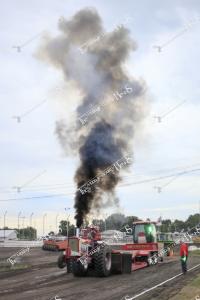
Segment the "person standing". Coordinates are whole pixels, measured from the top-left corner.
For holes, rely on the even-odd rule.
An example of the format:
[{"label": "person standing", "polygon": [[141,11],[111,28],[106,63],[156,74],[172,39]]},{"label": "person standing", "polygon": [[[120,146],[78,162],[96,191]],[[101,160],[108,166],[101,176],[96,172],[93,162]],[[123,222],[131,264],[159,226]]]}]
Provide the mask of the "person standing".
[{"label": "person standing", "polygon": [[183,274],[186,274],[187,270],[187,266],[188,252],[188,246],[185,242],[181,241],[180,242],[180,253],[181,265]]}]

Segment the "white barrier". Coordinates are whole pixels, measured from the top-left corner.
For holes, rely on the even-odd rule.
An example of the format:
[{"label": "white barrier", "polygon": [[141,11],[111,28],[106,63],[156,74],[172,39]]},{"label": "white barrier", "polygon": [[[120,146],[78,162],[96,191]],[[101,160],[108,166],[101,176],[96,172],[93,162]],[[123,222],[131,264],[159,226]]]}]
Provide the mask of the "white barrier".
[{"label": "white barrier", "polygon": [[19,248],[28,247],[42,247],[43,243],[43,241],[27,241],[29,240],[25,241],[17,240],[18,241],[9,240],[11,241],[7,241],[0,243],[0,247],[21,247]]}]

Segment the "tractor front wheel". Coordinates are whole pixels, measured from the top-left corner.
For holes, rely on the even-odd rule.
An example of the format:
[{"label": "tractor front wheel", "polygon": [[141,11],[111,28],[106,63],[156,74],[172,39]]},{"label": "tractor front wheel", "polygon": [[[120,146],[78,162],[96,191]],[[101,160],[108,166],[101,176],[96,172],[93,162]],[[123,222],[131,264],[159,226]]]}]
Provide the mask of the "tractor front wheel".
[{"label": "tractor front wheel", "polygon": [[63,269],[66,265],[65,256],[62,254],[60,254],[58,258],[57,264],[59,268]]},{"label": "tractor front wheel", "polygon": [[74,260],[72,266],[72,271],[74,276],[79,277],[83,277],[87,275],[88,267],[85,263],[84,265],[80,260]]},{"label": "tractor front wheel", "polygon": [[106,277],[110,275],[111,271],[111,251],[110,247],[106,245],[105,247],[105,244],[102,248],[100,245],[99,251],[95,253],[93,257],[94,257],[94,268],[97,275],[97,276],[102,277]]}]

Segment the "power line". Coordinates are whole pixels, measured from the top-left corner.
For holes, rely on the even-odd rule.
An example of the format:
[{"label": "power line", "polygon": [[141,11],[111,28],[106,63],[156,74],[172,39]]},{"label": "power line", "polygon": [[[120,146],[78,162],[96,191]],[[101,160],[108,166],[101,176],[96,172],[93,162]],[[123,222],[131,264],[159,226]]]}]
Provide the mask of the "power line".
[{"label": "power line", "polygon": [[72,194],[58,194],[52,195],[36,196],[29,197],[19,198],[13,198],[0,200],[1,201],[11,201],[26,200],[37,199],[46,198],[61,197],[65,196],[66,198],[66,196],[74,194],[75,193],[70,193]]},{"label": "power line", "polygon": [[16,115],[12,117],[12,118],[16,119],[18,123],[21,123],[22,119],[31,113],[42,105],[46,102],[47,102],[47,99],[44,100],[36,105],[34,106],[30,109],[26,111],[22,114],[20,115]]},{"label": "power line", "polygon": [[158,120],[158,123],[161,123],[162,119],[166,117],[168,115],[174,111],[184,103],[188,100],[185,100],[181,102],[174,106],[170,108],[166,112],[162,113],[159,115],[154,116],[154,118]]},{"label": "power line", "polygon": [[[23,188],[21,191],[21,195],[22,193],[37,192],[42,192],[50,190],[51,191],[65,189],[74,189],[74,185],[68,186],[68,185],[63,183],[63,184],[58,185],[54,186],[49,185],[43,189],[39,188],[40,187],[31,188],[31,187],[27,189],[28,188]],[[6,194],[13,193],[13,191],[9,190],[5,190],[3,191],[4,190],[0,191],[1,194],[5,194],[6,192]]]},{"label": "power line", "polygon": [[[23,191],[26,192],[44,192],[44,188],[46,190],[59,190],[65,188],[74,189],[74,184],[72,183],[64,183],[66,182],[62,183],[47,184],[41,185],[34,185],[27,188],[28,187],[24,187],[28,184],[24,184],[23,187]],[[178,171],[182,169],[183,170],[187,168],[195,167],[200,165],[200,163],[195,163],[197,164],[193,164],[182,167],[184,166],[182,166],[170,169],[155,170],[151,171],[151,173],[156,172],[161,172]],[[143,174],[129,174],[131,175],[122,176],[122,180],[125,181],[131,178],[142,176],[146,176]],[[2,187],[0,191],[0,193],[13,193],[13,191],[8,189],[10,188],[8,187]],[[176,174],[172,176],[177,176],[177,174]],[[169,177],[172,177],[170,174]],[[179,177],[179,172],[178,175]]]},{"label": "power line", "polygon": [[134,183],[129,183],[125,184],[127,183],[120,185],[123,186],[121,185],[126,186],[131,185],[144,183],[160,180],[167,178],[170,178],[175,176],[179,176],[185,174],[187,174],[191,172],[200,171],[200,169],[195,169],[191,170],[179,172],[175,174],[168,175],[157,177],[152,178],[143,180],[142,181],[132,182]]},{"label": "power line", "polygon": [[[186,174],[193,172],[200,171],[200,168],[196,169],[194,169],[186,171],[179,172],[175,174],[168,175],[157,177],[155,177],[148,179],[143,180],[130,183],[125,183],[119,184],[120,187],[124,187],[126,186],[140,184],[156,181],[161,180],[166,178],[170,178],[176,176],[178,176]],[[1,201],[11,201],[26,200],[37,199],[46,198],[61,197],[65,196],[74,195],[76,191],[75,189],[75,192],[71,193],[50,195],[38,196],[28,197],[20,198],[16,198],[4,199],[0,200]]]},{"label": "power line", "polygon": [[17,189],[18,192],[20,192],[22,188],[28,185],[34,181],[39,177],[45,173],[47,171],[45,170],[44,170],[38,174],[30,179],[30,180],[27,181],[23,184],[22,185],[13,187],[13,188]]},{"label": "power line", "polygon": [[164,184],[159,186],[155,186],[154,188],[158,190],[156,191],[159,193],[161,193],[163,189],[164,188],[174,181],[182,175],[183,174],[179,174],[171,178],[168,182]]},{"label": "power line", "polygon": [[21,49],[25,47],[25,46],[29,44],[34,40],[40,36],[41,36],[43,32],[39,32],[41,33],[34,35],[34,36],[23,43],[18,45],[13,46],[12,48],[16,48],[17,50],[17,52],[21,52]]}]

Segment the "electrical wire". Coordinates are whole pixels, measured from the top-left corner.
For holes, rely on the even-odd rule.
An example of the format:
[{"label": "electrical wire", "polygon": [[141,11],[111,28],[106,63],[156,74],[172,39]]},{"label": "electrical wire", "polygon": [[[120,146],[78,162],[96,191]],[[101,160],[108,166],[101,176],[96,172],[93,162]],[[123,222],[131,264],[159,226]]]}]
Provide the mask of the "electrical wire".
[{"label": "electrical wire", "polygon": [[[134,182],[126,183],[119,184],[120,187],[124,187],[127,186],[140,184],[147,183],[160,180],[167,178],[176,177],[174,176],[179,176],[190,173],[198,171],[200,171],[200,168],[196,169],[194,169],[186,171],[179,172],[175,174],[167,175],[163,176],[155,177],[148,179],[143,180]],[[74,195],[75,192],[72,193],[47,195],[41,196],[24,197],[22,198],[16,198],[0,199],[0,201],[10,201],[27,200],[44,198],[61,197],[62,197],[70,195]]]}]

